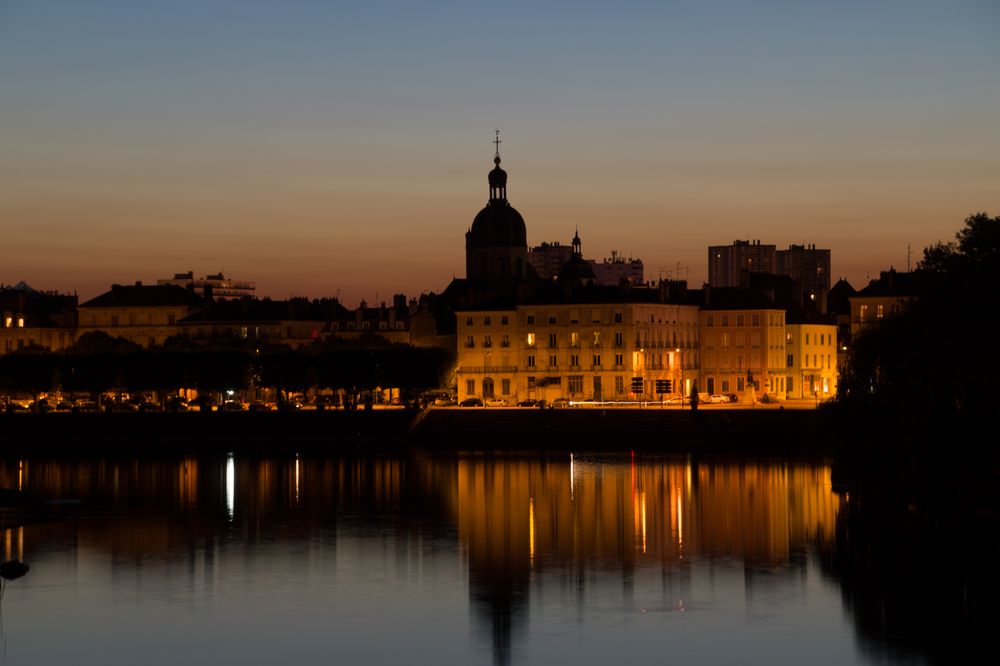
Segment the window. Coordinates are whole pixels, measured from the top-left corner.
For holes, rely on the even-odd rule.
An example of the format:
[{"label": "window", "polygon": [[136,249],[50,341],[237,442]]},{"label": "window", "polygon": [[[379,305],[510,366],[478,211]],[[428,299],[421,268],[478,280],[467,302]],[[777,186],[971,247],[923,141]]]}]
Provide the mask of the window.
[{"label": "window", "polygon": [[876,318],[879,319],[883,318],[883,310],[884,306],[881,304],[876,305],[876,309],[877,307]]},{"label": "window", "polygon": [[623,319],[623,316],[621,312],[615,312],[614,315],[614,323],[622,323]]},{"label": "window", "polygon": [[488,326],[491,325],[491,316],[488,315],[484,317],[484,325]]},{"label": "window", "polygon": [[553,355],[549,355],[549,366],[553,368],[557,367],[558,363],[557,362],[557,356]]},{"label": "window", "polygon": [[483,346],[486,347],[491,347],[492,345],[491,339],[491,335],[485,335],[484,337]]},{"label": "window", "polygon": [[502,315],[501,318],[501,325],[508,325],[509,323],[509,319],[507,315]]},{"label": "window", "polygon": [[467,336],[465,346],[467,348],[472,348],[475,346],[474,343],[474,336],[469,335],[471,336]]},{"label": "window", "polygon": [[859,318],[861,321],[865,321],[867,317],[867,312],[868,306],[866,305],[861,305],[860,308],[859,314]]},{"label": "window", "polygon": [[363,330],[369,330],[370,328],[370,322],[363,322],[362,326]]},{"label": "window", "polygon": [[622,354],[616,354],[615,357],[615,365],[618,366],[623,366],[624,364],[624,355]]},{"label": "window", "polygon": [[474,395],[475,391],[475,379],[468,379],[466,382],[466,391],[469,396]]},{"label": "window", "polygon": [[579,355],[575,354],[574,354],[570,356],[570,365],[574,367],[578,367],[579,365]]},{"label": "window", "polygon": [[557,333],[549,333],[548,340],[548,345],[551,349],[557,347]]},{"label": "window", "polygon": [[714,325],[714,315],[710,314],[706,316],[706,326],[709,327],[713,327]]},{"label": "window", "polygon": [[569,335],[571,335],[571,340],[570,342],[572,347],[578,347],[579,345],[579,335],[577,332],[573,332]]},{"label": "window", "polygon": [[736,319],[736,326],[741,327],[745,325],[745,319],[743,314],[737,314]]},{"label": "window", "polygon": [[568,392],[571,394],[578,394],[583,392],[583,376],[579,375],[572,375],[568,377]]},{"label": "window", "polygon": [[473,324],[473,317],[471,316],[467,316],[466,321],[466,325],[468,326],[472,326]]},{"label": "window", "polygon": [[494,398],[494,382],[492,378],[488,377],[482,380],[482,392],[484,398]]},{"label": "window", "polygon": [[792,354],[788,354],[787,357],[787,367],[793,367],[794,365],[794,355]]},{"label": "window", "polygon": [[557,322],[557,318],[554,316],[549,316],[548,319],[548,323],[551,325],[555,325]]},{"label": "window", "polygon": [[111,325],[114,326],[118,326],[119,324],[119,319],[117,315],[112,315],[111,318]]},{"label": "window", "polygon": [[599,331],[594,331],[592,338],[592,347],[599,347],[601,343],[601,335]]},{"label": "window", "polygon": [[794,378],[790,376],[786,378],[786,386],[787,390],[790,394],[794,389]]},{"label": "window", "polygon": [[745,378],[741,377],[737,377],[737,391],[739,392],[743,392],[745,388]]},{"label": "window", "polygon": [[501,346],[504,347],[509,347],[510,345],[509,338],[509,334],[505,333],[503,335],[502,333]]},{"label": "window", "polygon": [[530,325],[532,325],[535,323],[535,319],[534,315],[527,315],[526,318],[526,323]]},{"label": "window", "polygon": [[729,380],[727,379],[723,379],[721,383],[722,387],[722,393],[725,394],[729,393]]},{"label": "window", "polygon": [[387,330],[388,326],[388,322],[384,321],[380,321],[379,324],[379,330]]},{"label": "window", "polygon": [[531,368],[535,368],[535,356],[533,355],[528,355],[527,358],[527,366]]},{"label": "window", "polygon": [[168,325],[175,325],[176,315],[170,313],[167,317],[168,322],[167,320]]},{"label": "window", "polygon": [[729,325],[729,316],[725,314],[721,316],[721,326],[726,327],[730,326]]},{"label": "window", "polygon": [[616,394],[620,395],[625,393],[624,376],[615,376],[615,390]]},{"label": "window", "polygon": [[620,331],[616,331],[614,334],[614,344],[617,348],[623,346],[623,333]]},{"label": "window", "polygon": [[528,333],[527,336],[527,344],[530,348],[535,346],[536,338],[534,333]]},{"label": "window", "polygon": [[593,364],[596,368],[597,367],[601,366],[601,356],[600,354],[596,354],[594,355],[593,356]]},{"label": "window", "polygon": [[723,347],[728,347],[729,343],[728,333],[725,332],[720,335],[720,346]]},{"label": "window", "polygon": [[751,315],[751,325],[754,326],[760,326],[760,315],[759,313],[755,313]]},{"label": "window", "polygon": [[501,380],[501,391],[502,395],[506,396],[510,395],[510,378],[505,378]]}]

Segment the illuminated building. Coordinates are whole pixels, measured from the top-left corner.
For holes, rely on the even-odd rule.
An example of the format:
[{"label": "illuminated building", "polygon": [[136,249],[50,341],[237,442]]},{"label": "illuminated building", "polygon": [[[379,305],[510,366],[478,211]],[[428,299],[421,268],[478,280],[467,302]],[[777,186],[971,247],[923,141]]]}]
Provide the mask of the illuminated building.
[{"label": "illuminated building", "polygon": [[[697,379],[698,357],[698,306],[685,303],[658,302],[664,291],[643,288],[626,295],[634,301],[629,303],[619,294],[614,302],[595,302],[584,298],[579,302],[545,302],[521,304],[512,308],[457,311],[458,368],[457,373],[459,399],[468,397],[551,400],[561,397],[579,400],[657,399],[655,380],[672,380],[672,393],[689,392],[692,382]],[[637,378],[642,390],[633,390]]]},{"label": "illuminated building", "polygon": [[76,340],[76,296],[34,290],[23,282],[13,286],[0,286],[0,354],[34,348],[43,348],[53,351],[62,351]]},{"label": "illuminated building", "polygon": [[785,383],[786,398],[832,398],[836,393],[838,372],[837,359],[837,327],[832,324],[806,323],[788,323],[786,327],[786,359],[787,371]]},{"label": "illuminated building", "polygon": [[710,394],[736,395],[741,400],[751,400],[766,393],[773,398],[784,399],[786,386],[785,325],[785,310],[777,307],[762,295],[747,290],[725,289],[707,289],[706,302],[700,313],[701,377],[700,390]]}]

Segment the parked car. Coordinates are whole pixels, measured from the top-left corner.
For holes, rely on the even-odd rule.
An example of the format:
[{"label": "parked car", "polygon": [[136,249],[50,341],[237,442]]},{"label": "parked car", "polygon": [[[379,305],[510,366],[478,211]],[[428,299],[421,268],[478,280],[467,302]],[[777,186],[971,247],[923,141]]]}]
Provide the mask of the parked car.
[{"label": "parked car", "polygon": [[452,396],[446,395],[441,395],[437,396],[433,401],[434,406],[452,406],[456,405],[456,399]]},{"label": "parked car", "polygon": [[495,397],[493,398],[489,398],[484,401],[485,407],[506,407],[506,400],[500,397]]},{"label": "parked car", "polygon": [[99,410],[97,402],[92,400],[79,400],[76,404],[75,409],[79,412],[98,412]]},{"label": "parked car", "polygon": [[682,405],[691,401],[687,399],[681,395],[675,395],[665,401],[667,405]]},{"label": "parked car", "polygon": [[254,412],[265,412],[274,411],[276,407],[271,404],[259,401],[254,401],[248,406],[249,411]]},{"label": "parked car", "polygon": [[519,407],[538,408],[540,405],[538,401],[533,399],[526,399],[528,400],[523,400],[517,403],[518,408]]},{"label": "parked car", "polygon": [[460,402],[459,405],[462,407],[482,407],[485,405],[481,399],[474,397],[470,397]]},{"label": "parked car", "polygon": [[712,394],[709,398],[708,402],[712,404],[726,403],[730,402],[729,397],[725,395],[719,394]]},{"label": "parked car", "polygon": [[183,412],[188,411],[189,407],[187,401],[178,396],[172,396],[166,400],[166,408],[168,411],[179,412]]},{"label": "parked car", "polygon": [[231,412],[241,412],[246,410],[242,402],[235,400],[226,400],[221,407],[222,411]]},{"label": "parked car", "polygon": [[569,399],[564,397],[560,397],[552,401],[550,407],[554,409],[558,409],[569,408],[571,405]]}]

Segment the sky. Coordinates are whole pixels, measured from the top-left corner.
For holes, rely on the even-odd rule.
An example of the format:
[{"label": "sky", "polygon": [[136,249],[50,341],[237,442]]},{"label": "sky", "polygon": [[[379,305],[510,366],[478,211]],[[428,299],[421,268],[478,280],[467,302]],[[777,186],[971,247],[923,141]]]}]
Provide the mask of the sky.
[{"label": "sky", "polygon": [[526,219],[529,245],[570,240],[579,227],[585,256],[600,259],[615,251],[644,260],[647,278],[680,276],[697,286],[707,278],[707,246],[754,238],[780,248],[807,243],[832,250],[832,272],[858,287],[892,265],[901,270],[931,242],[951,240],[971,212],[1000,213],[1000,2],[993,0],[690,1],[535,2],[172,0],[0,0],[0,281],[94,296],[116,283],[150,282],[188,270],[254,280],[261,296],[338,296],[348,305],[440,290],[464,272],[464,233],[488,198],[487,173],[492,167],[494,128],[500,128],[509,199]]}]

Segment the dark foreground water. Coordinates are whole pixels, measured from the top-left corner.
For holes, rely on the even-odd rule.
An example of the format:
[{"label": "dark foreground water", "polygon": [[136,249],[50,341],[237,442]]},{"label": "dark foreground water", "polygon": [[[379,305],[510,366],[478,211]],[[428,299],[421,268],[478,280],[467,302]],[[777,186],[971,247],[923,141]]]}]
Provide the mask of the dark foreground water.
[{"label": "dark foreground water", "polygon": [[[0,485],[47,503],[8,513],[2,535],[5,561],[16,557],[31,564],[27,576],[6,582],[0,602],[2,663],[81,664],[273,663],[570,664],[675,663],[838,664],[943,661],[975,639],[979,595],[994,592],[978,567],[943,561],[916,536],[912,544],[879,518],[870,521],[857,501],[832,491],[829,467],[799,463],[700,461],[680,458],[564,456],[522,459],[411,456],[404,458],[181,458],[172,460],[0,461]],[[942,544],[953,558],[959,546]]]}]

